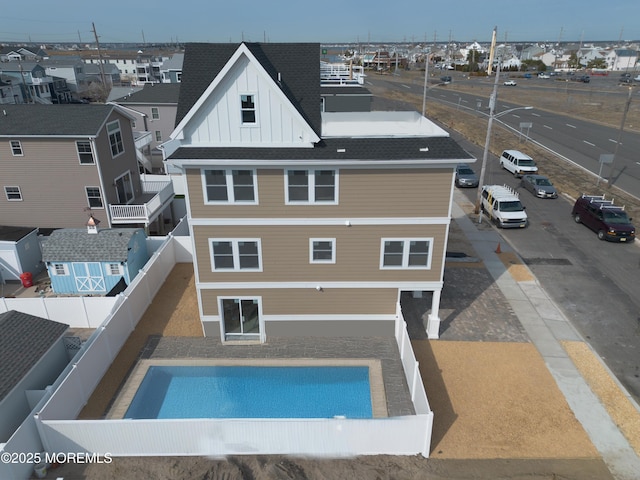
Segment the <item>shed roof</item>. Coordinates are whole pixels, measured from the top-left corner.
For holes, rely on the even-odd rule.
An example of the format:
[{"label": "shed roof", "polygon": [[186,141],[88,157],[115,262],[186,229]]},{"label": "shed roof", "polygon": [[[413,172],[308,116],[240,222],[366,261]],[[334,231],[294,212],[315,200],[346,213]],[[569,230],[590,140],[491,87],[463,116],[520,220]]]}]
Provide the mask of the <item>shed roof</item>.
[{"label": "shed roof", "polygon": [[89,261],[108,262],[112,261],[121,262],[127,260],[129,244],[132,237],[143,229],[119,228],[99,229],[97,233],[93,234],[88,233],[86,229],[63,229],[55,230],[42,245],[42,259],[46,262],[77,262]]},{"label": "shed roof", "polygon": [[69,326],[65,324],[20,312],[11,310],[0,314],[0,401],[4,399],[7,395],[38,362],[41,358],[63,335]]}]

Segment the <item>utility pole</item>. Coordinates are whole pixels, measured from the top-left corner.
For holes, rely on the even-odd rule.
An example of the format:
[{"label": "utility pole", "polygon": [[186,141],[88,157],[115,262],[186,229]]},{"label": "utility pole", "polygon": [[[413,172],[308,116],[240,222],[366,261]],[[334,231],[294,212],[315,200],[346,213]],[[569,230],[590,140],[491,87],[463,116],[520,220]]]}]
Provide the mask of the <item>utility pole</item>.
[{"label": "utility pole", "polygon": [[100,70],[102,85],[103,83],[103,88],[106,98],[106,90],[107,86],[106,83],[106,79],[104,71],[103,59],[100,47],[99,38],[94,24],[92,21],[92,26],[94,35],[96,42],[98,54]]},{"label": "utility pole", "polygon": [[79,43],[82,44],[82,41],[79,29],[77,32],[78,34]]}]

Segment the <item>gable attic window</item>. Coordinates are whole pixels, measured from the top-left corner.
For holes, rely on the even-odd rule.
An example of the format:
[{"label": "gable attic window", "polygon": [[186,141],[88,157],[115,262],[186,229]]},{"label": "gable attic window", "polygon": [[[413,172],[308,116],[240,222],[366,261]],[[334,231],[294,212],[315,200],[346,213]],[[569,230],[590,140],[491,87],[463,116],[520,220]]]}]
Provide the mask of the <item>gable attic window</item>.
[{"label": "gable attic window", "polygon": [[256,114],[255,99],[255,95],[241,95],[241,108],[242,124],[256,124]]}]

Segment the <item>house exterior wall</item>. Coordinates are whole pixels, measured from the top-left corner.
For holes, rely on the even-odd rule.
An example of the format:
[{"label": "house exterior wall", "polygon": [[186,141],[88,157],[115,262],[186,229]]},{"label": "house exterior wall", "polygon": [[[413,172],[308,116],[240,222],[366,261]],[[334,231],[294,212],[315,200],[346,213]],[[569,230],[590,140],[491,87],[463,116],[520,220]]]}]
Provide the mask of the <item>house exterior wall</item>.
[{"label": "house exterior wall", "polygon": [[137,275],[147,262],[149,259],[149,255],[147,247],[146,236],[143,230],[141,229],[133,234],[129,243],[128,258],[125,266],[123,267],[124,271],[124,277],[127,284],[130,284],[131,280]]},{"label": "house exterior wall", "polygon": [[[281,168],[260,168],[256,169],[257,205],[205,205],[201,169],[188,169],[186,174],[194,247],[194,263],[196,267],[203,325],[206,336],[221,336],[219,304],[221,298],[258,298],[265,336],[299,336],[392,335],[399,290],[433,290],[441,287],[445,242],[448,231],[453,172],[450,168],[372,168],[343,168],[338,171],[338,205],[286,205],[285,200],[285,170]],[[261,271],[213,271],[211,242],[216,239],[260,239]],[[383,238],[406,239],[419,238],[432,240],[429,269],[381,269]],[[319,264],[310,261],[310,241],[314,238],[329,238],[335,240],[335,263]]]},{"label": "house exterior wall", "polygon": [[19,275],[24,272],[29,272],[35,275],[43,271],[45,267],[41,259],[42,257],[37,230],[34,230],[16,242],[6,241],[0,241],[0,283],[7,280],[20,280]]},{"label": "house exterior wall", "polygon": [[[123,203],[118,200],[118,196],[115,184],[115,180],[122,175],[128,172],[130,174],[135,197],[141,196],[141,187],[139,171],[136,155],[136,151],[130,119],[120,114],[114,110],[105,124],[95,141],[99,167],[104,184],[103,195],[106,200],[105,205]],[[114,158],[112,154],[107,130],[107,126],[111,121],[119,120],[124,148],[124,152]],[[108,220],[106,211],[103,218],[98,218],[102,221]]]},{"label": "house exterior wall", "polygon": [[[24,138],[16,137],[21,143],[24,156],[11,156],[10,139],[0,139],[0,167],[2,171],[0,198],[0,217],[5,225],[26,226],[35,226],[51,228],[72,227],[84,227],[88,218],[83,209],[88,208],[88,203],[85,186],[101,186],[100,178],[95,164],[80,164],[76,146],[76,140],[89,140],[88,138],[62,139]],[[22,197],[22,201],[8,201],[4,190],[4,186],[19,186]]]},{"label": "house exterior wall", "polygon": [[186,178],[191,207],[191,216],[195,219],[218,218],[256,218],[266,216],[273,218],[346,217],[448,217],[453,174],[452,169],[438,168],[380,169],[369,168],[361,169],[345,168],[339,169],[338,177],[339,187],[339,205],[285,205],[285,178],[283,169],[261,169],[257,169],[258,187],[258,205],[205,205],[201,169],[187,169]]}]

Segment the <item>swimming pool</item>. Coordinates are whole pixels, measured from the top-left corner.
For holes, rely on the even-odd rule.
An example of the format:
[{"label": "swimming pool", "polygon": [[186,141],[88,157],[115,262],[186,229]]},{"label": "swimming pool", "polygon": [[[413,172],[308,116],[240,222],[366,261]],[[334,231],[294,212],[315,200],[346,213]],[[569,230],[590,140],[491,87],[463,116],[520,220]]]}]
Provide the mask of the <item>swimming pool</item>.
[{"label": "swimming pool", "polygon": [[349,418],[373,418],[368,366],[192,366],[158,365],[149,367],[124,416],[131,419],[204,418],[330,418],[338,416]]}]

